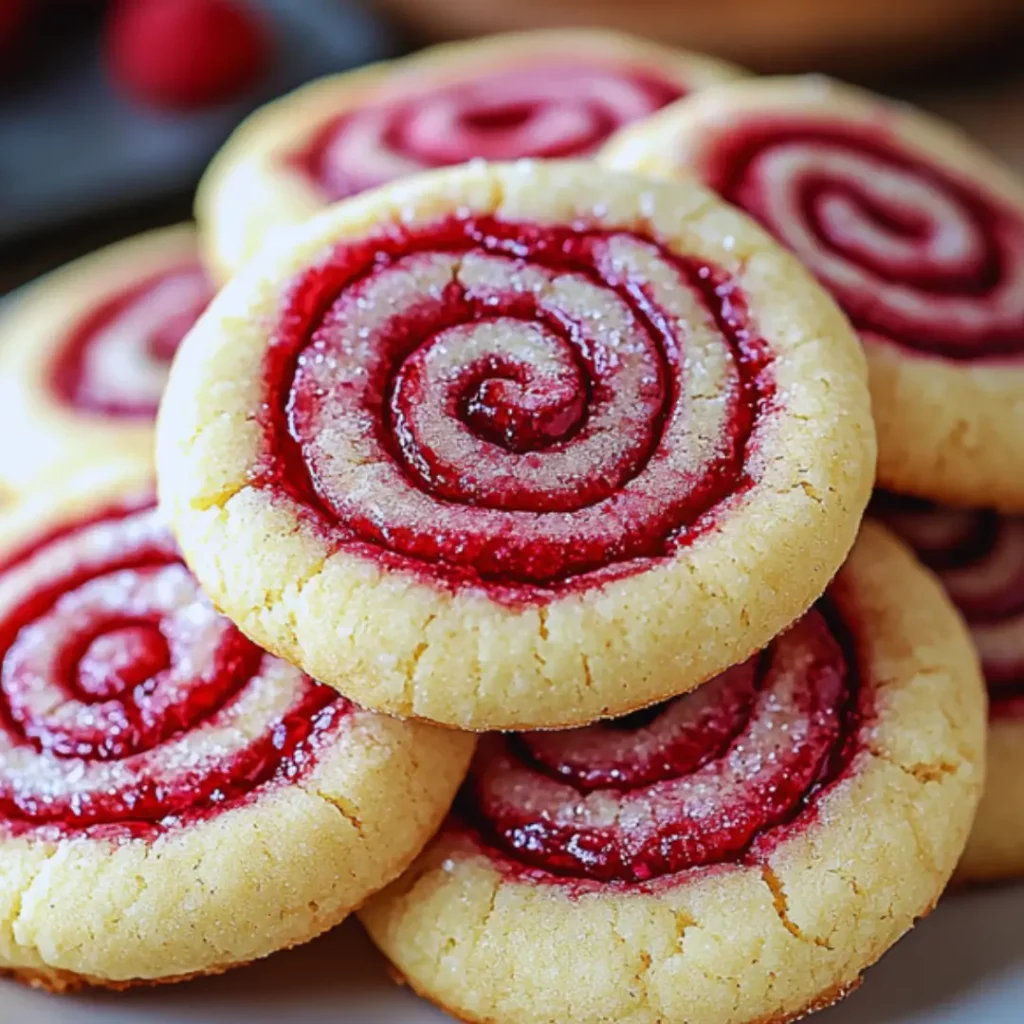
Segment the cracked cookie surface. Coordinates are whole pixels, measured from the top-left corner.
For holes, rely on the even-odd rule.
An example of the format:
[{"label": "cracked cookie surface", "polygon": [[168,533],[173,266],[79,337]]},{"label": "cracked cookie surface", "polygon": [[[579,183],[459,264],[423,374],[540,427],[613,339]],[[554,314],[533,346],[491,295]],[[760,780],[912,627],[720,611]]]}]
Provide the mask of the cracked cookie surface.
[{"label": "cracked cookie surface", "polygon": [[56,991],[87,984],[119,987],[218,972],[312,938],[336,923],[406,867],[440,823],[465,771],[473,744],[471,737],[373,715],[256,647],[212,607],[183,563],[153,500],[151,469],[145,463],[98,468],[52,492],[42,492],[0,516],[0,971]]},{"label": "cracked cookie surface", "polygon": [[870,522],[824,599],[760,654],[692,693],[623,720],[571,731],[485,737],[446,827],[403,877],[368,903],[359,914],[375,942],[414,989],[462,1020],[514,1024],[686,1021],[690,1024],[739,1024],[789,1020],[840,997],[938,899],[964,846],[983,781],[986,700],[974,651],[963,623],[936,582],[888,532]]},{"label": "cracked cookie surface", "polygon": [[0,446],[0,484],[15,492],[27,490],[59,472],[114,455],[152,457],[154,420],[172,358],[179,342],[211,299],[214,289],[200,265],[194,227],[185,224],[141,234],[74,261],[16,293],[0,322],[0,427],[14,442]]},{"label": "cracked cookie surface", "polygon": [[866,349],[879,448],[879,484],[894,491],[958,505],[1024,511],[1024,321],[1024,186],[1013,173],[956,129],[909,107],[818,77],[729,83],[691,97],[614,136],[600,158],[610,166],[668,176],[696,177],[758,220],[827,286],[855,325]]},{"label": "cracked cookie surface", "polygon": [[287,246],[266,253],[229,284],[185,341],[175,365],[157,431],[160,492],[190,566],[221,609],[257,642],[368,707],[471,729],[553,727],[619,715],[694,687],[765,643],[818,598],[851,546],[872,480],[875,448],[861,351],[838,309],[795,261],[752,224],[699,187],[612,173],[585,162],[524,162],[436,171],[349,200],[316,218]]},{"label": "cracked cookie surface", "polygon": [[951,508],[880,493],[873,502],[872,511],[912,546],[922,560],[935,571],[968,622],[980,657],[990,696],[988,755],[985,790],[966,851],[958,869],[958,877],[969,882],[1024,876],[1024,518],[987,511]]},{"label": "cracked cookie surface", "polygon": [[224,277],[230,276],[273,234],[304,221],[336,200],[409,174],[479,158],[497,161],[525,158],[588,157],[616,128],[645,116],[694,89],[737,77],[742,72],[724,62],[601,30],[556,30],[510,34],[433,47],[408,57],[317,80],[255,112],[237,130],[209,167],[197,193],[196,210],[207,260]]}]

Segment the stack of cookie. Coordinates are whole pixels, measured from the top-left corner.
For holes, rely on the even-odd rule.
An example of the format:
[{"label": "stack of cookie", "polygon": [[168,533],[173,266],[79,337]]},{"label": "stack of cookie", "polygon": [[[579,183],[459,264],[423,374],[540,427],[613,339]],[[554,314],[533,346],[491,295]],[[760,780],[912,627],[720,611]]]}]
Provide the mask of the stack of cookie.
[{"label": "stack of cookie", "polygon": [[1024,184],[957,130],[924,115],[826,80],[808,78],[737,82],[692,99],[614,137],[601,157],[608,166],[670,177],[697,178],[764,225],[826,285],[856,328],[866,351],[878,445],[878,492],[873,508],[936,572],[972,629],[991,697],[988,782],[960,875],[973,881],[1024,875],[1024,524],[1013,515],[1024,512],[1024,372],[1018,358],[1024,347]]},{"label": "stack of cookie", "polygon": [[[1009,823],[1016,717],[1024,535],[1013,520],[921,506],[920,497],[1013,509],[1018,378],[1013,355],[1024,337],[1024,197],[1006,172],[924,117],[821,81],[755,81],[715,61],[601,33],[548,33],[455,46],[315,84],[255,114],[223,149],[198,193],[199,239],[185,227],[123,244],[55,274],[16,301],[0,337],[0,414],[9,417],[0,478],[15,496],[0,523],[0,968],[45,987],[124,986],[218,972],[316,936],[357,908],[373,940],[413,988],[462,1019],[506,1024],[784,1021],[835,1000],[940,897],[967,843],[984,772],[986,698],[972,637],[935,576],[881,524],[862,522],[880,464],[879,510],[935,567],[976,628],[1006,739],[964,873],[994,875],[1024,861],[1024,806]],[[174,354],[160,412],[154,477],[152,416]]]}]

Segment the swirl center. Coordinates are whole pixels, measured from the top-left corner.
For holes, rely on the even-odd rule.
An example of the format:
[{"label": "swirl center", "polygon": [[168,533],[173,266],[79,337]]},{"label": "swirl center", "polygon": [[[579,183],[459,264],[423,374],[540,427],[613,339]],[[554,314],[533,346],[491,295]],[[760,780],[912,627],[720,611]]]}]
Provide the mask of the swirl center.
[{"label": "swirl center", "polygon": [[979,652],[990,696],[992,715],[1018,714],[1024,712],[1024,517],[1000,515],[991,511],[949,508],[877,491],[870,509],[913,548],[919,557],[937,573],[952,599],[966,619]]},{"label": "swirl center", "polygon": [[491,70],[478,68],[472,80],[443,86],[417,76],[414,87],[405,86],[401,95],[390,96],[328,121],[290,161],[332,199],[340,199],[421,169],[457,164],[476,158],[498,161],[530,157],[547,158],[583,156],[595,151],[616,128],[654,112],[683,95],[679,84],[638,69],[563,57],[556,63],[531,60],[523,68]]},{"label": "swirl center", "polygon": [[467,218],[345,245],[297,281],[269,351],[266,368],[266,465],[253,482],[297,497],[336,542],[369,545],[434,578],[504,587],[551,587],[587,573],[664,556],[695,533],[715,505],[751,485],[744,452],[772,397],[771,352],[750,326],[742,292],[721,270],[676,257],[648,238],[632,234]]},{"label": "swirl center", "polygon": [[66,340],[51,373],[55,393],[71,407],[113,416],[153,418],[165,386],[171,360],[183,338],[212,297],[211,285],[201,268],[188,266],[169,270],[101,303],[79,323]]},{"label": "swirl center", "polygon": [[50,538],[0,571],[0,830],[61,832],[97,829],[104,834],[153,835],[184,820],[214,814],[252,796],[259,787],[280,778],[292,778],[313,762],[317,745],[348,708],[336,694],[259,650],[211,606],[178,556],[163,523],[153,511],[115,511]]},{"label": "swirl center", "polygon": [[134,623],[110,627],[92,639],[78,663],[76,681],[78,690],[89,698],[101,699],[118,696],[169,668],[171,655],[167,642],[155,624]]},{"label": "swirl center", "polygon": [[644,882],[694,867],[736,859],[795,820],[848,762],[859,696],[856,670],[823,611],[812,610],[763,654],[628,724],[605,723],[577,730],[484,739],[459,803],[462,819],[512,867],[556,877],[606,882]]},{"label": "swirl center", "polygon": [[729,201],[745,209],[794,252],[833,293],[858,330],[869,336],[954,360],[1015,356],[1024,352],[1024,214],[972,182],[905,148],[899,140],[877,128],[781,118],[737,124],[718,135],[703,161],[707,183]]},{"label": "swirl center", "polygon": [[[480,360],[469,376],[462,403],[462,414],[469,427],[482,439],[519,453],[542,449],[568,437],[582,423],[586,410],[587,375],[570,354],[563,354],[551,337],[530,324],[513,324],[508,327],[519,335],[520,343]],[[464,347],[456,327],[441,343],[445,346]],[[411,407],[411,402],[398,400],[398,409]],[[545,350],[549,345],[557,350],[550,357]],[[402,390],[400,381],[396,386],[396,396]],[[502,325],[495,325],[500,339]]]}]

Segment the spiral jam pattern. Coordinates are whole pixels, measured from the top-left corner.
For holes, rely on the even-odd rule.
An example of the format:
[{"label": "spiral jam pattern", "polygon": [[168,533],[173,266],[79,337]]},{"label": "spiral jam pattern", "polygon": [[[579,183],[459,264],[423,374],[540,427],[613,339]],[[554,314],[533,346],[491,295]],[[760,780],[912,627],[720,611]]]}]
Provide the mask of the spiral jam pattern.
[{"label": "spiral jam pattern", "polygon": [[181,561],[164,523],[152,509],[112,510],[51,536],[7,563],[0,572],[0,833],[148,837],[241,804],[260,788],[295,779],[315,762],[317,752],[349,709],[337,694],[255,647],[213,608]]},{"label": "spiral jam pattern", "polygon": [[424,78],[403,89],[403,95],[366,105],[327,122],[292,160],[332,201],[425,169],[457,164],[476,158],[498,161],[525,158],[583,157],[595,151],[617,128],[648,115],[683,95],[680,85],[651,73],[607,63],[573,63],[569,56],[557,63],[531,61],[527,66],[481,73],[471,81],[432,86]]},{"label": "spiral jam pattern", "polygon": [[170,364],[180,342],[213,297],[213,286],[197,263],[168,270],[102,302],[78,322],[69,333],[52,368],[52,386],[63,403],[74,408],[119,417],[154,418],[167,380]]},{"label": "spiral jam pattern", "polygon": [[297,280],[269,348],[265,372],[265,459],[252,483],[298,501],[333,541],[435,579],[535,592],[599,571],[636,572],[652,558],[666,557],[714,521],[714,509],[750,487],[752,437],[773,396],[770,352],[749,325],[743,296],[735,282],[716,268],[684,260],[637,234],[466,218],[343,245]]},{"label": "spiral jam pattern", "polygon": [[839,776],[852,754],[861,693],[856,673],[828,612],[814,609],[762,653],[685,696],[627,718],[571,731],[489,736],[482,742],[458,805],[459,818],[512,869],[561,878],[605,882],[643,883],[690,868],[743,859],[811,809],[824,786]]},{"label": "spiral jam pattern", "polygon": [[871,510],[910,545],[921,559],[939,575],[951,598],[967,620],[980,655],[994,715],[1024,714],[1024,517],[1003,516],[994,512],[943,507],[886,493],[876,493]]},{"label": "spiral jam pattern", "polygon": [[1024,214],[972,184],[904,149],[894,136],[862,125],[780,118],[738,124],[718,137],[703,160],[707,183],[726,199],[749,212],[806,264],[831,291],[856,327],[866,336],[953,360],[1012,357],[1024,351]]}]

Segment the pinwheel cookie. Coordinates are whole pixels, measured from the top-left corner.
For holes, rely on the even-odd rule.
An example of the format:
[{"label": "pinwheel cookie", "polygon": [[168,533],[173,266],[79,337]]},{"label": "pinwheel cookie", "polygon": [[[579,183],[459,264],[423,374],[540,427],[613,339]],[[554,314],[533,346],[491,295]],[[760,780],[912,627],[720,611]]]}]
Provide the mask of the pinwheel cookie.
[{"label": "pinwheel cookie", "polygon": [[873,504],[873,511],[910,543],[925,562],[933,567],[967,620],[980,654],[991,701],[986,789],[959,872],[964,879],[977,880],[1024,875],[1024,519],[989,512],[944,508],[880,493]]},{"label": "pinwheel cookie", "polygon": [[175,363],[158,430],[161,492],[190,565],[221,608],[258,642],[368,707],[474,729],[574,725],[623,713],[693,687],[762,645],[814,602],[848,552],[869,493],[875,454],[861,351],[839,311],[800,266],[755,226],[698,187],[614,174],[591,163],[522,161],[514,165],[473,165],[426,174],[342,203],[238,275],[190,334]]},{"label": "pinwheel cookie", "polygon": [[190,224],[152,232],[111,246],[52,273],[21,293],[0,322],[0,428],[7,440],[0,448],[0,486],[23,491],[57,470],[113,455],[152,457],[154,419],[172,357],[182,337],[212,297],[213,289],[199,264],[194,231]]},{"label": "pinwheel cookie", "polygon": [[764,651],[686,696],[629,718],[576,731],[485,737],[449,823],[404,877],[369,902],[360,915],[371,936],[413,988],[461,1020],[513,1024],[686,1021],[690,1024],[786,1022],[834,1001],[938,899],[963,847],[982,786],[986,699],[966,629],[936,582],[893,537],[871,523],[825,598]]},{"label": "pinwheel cookie", "polygon": [[0,971],[53,990],[89,984],[117,987],[221,971],[311,938],[331,926],[406,867],[441,821],[468,765],[472,742],[468,737],[370,714],[249,643],[201,594],[152,503],[152,485],[146,468],[106,470],[50,493],[40,493],[0,518],[0,693]]},{"label": "pinwheel cookie", "polygon": [[1024,185],[959,132],[911,109],[817,77],[735,83],[689,99],[611,141],[603,157],[611,166],[657,173],[694,175],[755,217],[796,254],[833,293],[858,330],[866,348],[879,441],[880,484],[895,491],[956,504],[1024,511],[1024,238]]},{"label": "pinwheel cookie", "polygon": [[712,59],[597,30],[522,33],[436,47],[404,59],[318,80],[256,112],[239,128],[210,167],[199,189],[196,209],[208,258],[223,276],[230,274],[277,228],[303,221],[332,201],[422,170],[461,163],[473,158],[508,160],[526,157],[574,157],[590,155],[617,127],[645,116],[694,89],[738,76],[739,70]]}]

